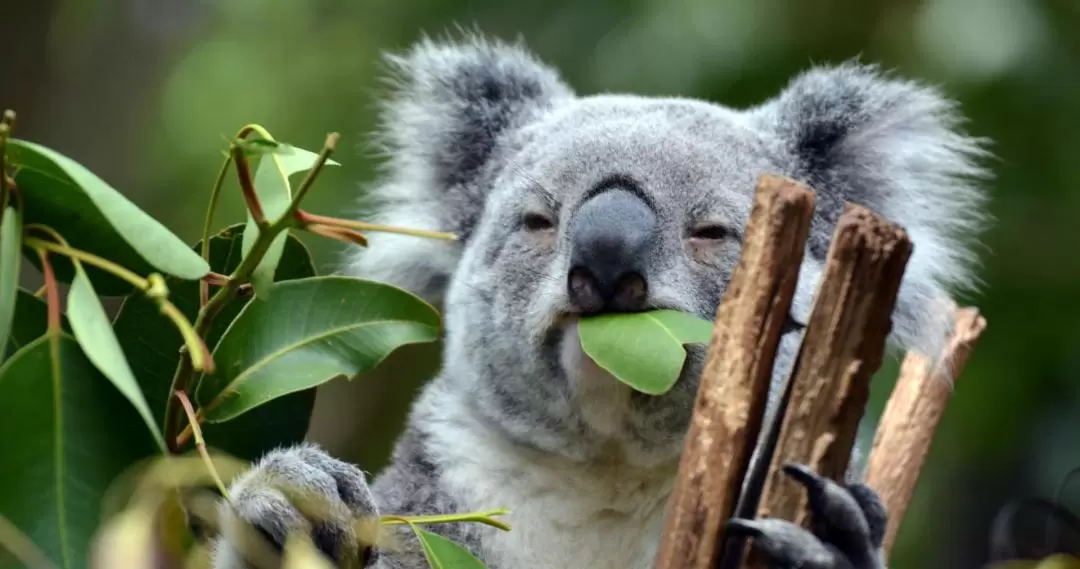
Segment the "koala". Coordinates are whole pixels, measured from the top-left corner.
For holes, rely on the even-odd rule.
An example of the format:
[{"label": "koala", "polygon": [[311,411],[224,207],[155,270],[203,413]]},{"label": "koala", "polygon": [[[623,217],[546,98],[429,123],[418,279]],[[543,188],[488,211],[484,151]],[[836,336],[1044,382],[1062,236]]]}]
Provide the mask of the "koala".
[{"label": "koala", "polygon": [[[306,532],[329,558],[384,569],[419,569],[427,565],[416,539],[400,526],[383,526],[387,545],[360,549],[348,516],[435,514],[509,508],[510,533],[479,524],[439,524],[427,528],[460,543],[492,569],[550,568],[643,569],[653,566],[704,359],[705,346],[690,345],[684,371],[670,392],[654,397],[634,391],[594,364],[581,350],[576,324],[582,315],[672,308],[712,320],[735,267],[758,176],[772,172],[804,182],[817,191],[817,204],[790,318],[778,352],[773,391],[778,392],[797,352],[834,227],[847,201],[865,206],[906,228],[915,246],[894,310],[890,345],[938,357],[954,320],[948,300],[956,290],[975,288],[973,238],[985,224],[986,141],[964,133],[957,105],[934,89],[855,61],[813,67],[795,77],[773,98],[745,110],[688,98],[611,94],[579,95],[524,46],[468,34],[458,39],[423,39],[403,53],[387,56],[389,95],[382,101],[378,142],[384,158],[377,182],[368,189],[368,219],[381,223],[455,233],[460,239],[449,242],[385,233],[370,234],[369,248],[349,254],[341,272],[392,283],[420,295],[444,311],[445,341],[441,371],[418,394],[389,466],[374,479],[309,443],[270,452],[233,483],[225,517],[250,522],[279,547],[289,532]],[[858,481],[857,471],[847,481],[826,480],[801,465],[788,465],[786,472],[806,487],[815,523],[811,532],[783,520],[732,519],[727,527],[751,539],[775,566],[814,569],[877,569],[885,566],[879,551],[887,514],[876,494]],[[273,482],[282,481],[317,493],[333,506],[330,519],[310,523]],[[247,566],[227,525],[213,552],[216,569]]]}]

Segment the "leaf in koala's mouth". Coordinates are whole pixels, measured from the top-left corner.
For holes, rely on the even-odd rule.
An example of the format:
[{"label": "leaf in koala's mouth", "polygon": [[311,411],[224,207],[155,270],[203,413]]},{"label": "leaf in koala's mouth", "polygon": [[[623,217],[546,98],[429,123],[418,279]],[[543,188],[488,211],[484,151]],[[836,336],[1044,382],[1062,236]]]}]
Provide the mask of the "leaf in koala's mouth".
[{"label": "leaf in koala's mouth", "polygon": [[636,390],[651,395],[661,395],[671,389],[681,373],[686,357],[685,344],[708,343],[711,337],[713,323],[688,313],[671,310],[655,310],[650,312],[607,314],[581,318],[578,326],[582,349],[599,366]]}]

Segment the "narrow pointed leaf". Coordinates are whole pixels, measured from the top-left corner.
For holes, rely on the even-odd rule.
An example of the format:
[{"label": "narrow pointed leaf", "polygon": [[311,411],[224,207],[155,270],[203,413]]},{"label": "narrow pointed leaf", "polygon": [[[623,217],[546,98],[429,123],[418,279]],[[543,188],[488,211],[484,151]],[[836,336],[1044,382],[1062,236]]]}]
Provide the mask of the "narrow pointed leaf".
[{"label": "narrow pointed leaf", "polygon": [[386,284],[341,276],[333,276],[275,283],[270,299],[249,303],[223,336],[213,354],[220,366],[214,375],[204,377],[200,384],[197,399],[209,422],[227,421],[282,395],[317,386],[333,378],[343,376],[350,378],[374,368],[393,351],[406,344],[431,342],[437,339],[440,326],[439,316],[433,307],[414,295]]},{"label": "narrow pointed leaf", "polygon": [[431,569],[486,569],[485,565],[462,546],[436,533],[413,526],[414,531],[420,542]]},{"label": "narrow pointed leaf", "polygon": [[712,323],[690,314],[667,310],[657,310],[648,312],[600,315],[580,319],[578,328],[583,351],[602,368],[640,392],[659,396],[671,389],[681,373],[686,357],[684,344],[707,343],[711,338]]},{"label": "narrow pointed leaf", "polygon": [[[113,326],[157,422],[162,422],[173,374],[179,361],[179,350],[184,341],[178,331],[166,322],[152,303],[138,294],[126,299],[114,321]],[[229,423],[204,425],[203,433],[208,445],[245,460],[254,460],[277,446],[301,442],[308,429],[316,391],[312,389],[277,399]],[[242,258],[241,245],[244,224],[235,224],[210,237],[209,264],[214,272],[228,275],[235,270]],[[287,239],[276,276],[278,280],[297,279],[314,276],[315,272],[309,252],[298,238],[290,235]],[[170,299],[189,319],[194,320],[199,309],[199,283],[169,278],[167,282],[170,292]],[[237,299],[225,306],[218,315],[205,339],[207,345],[212,347],[250,299]],[[192,249],[202,250],[200,242]]]},{"label": "narrow pointed leaf", "polygon": [[17,300],[19,276],[22,229],[21,214],[12,206],[5,206],[0,220],[0,364],[5,360],[6,348],[14,320]]},{"label": "narrow pointed leaf", "polygon": [[[164,453],[166,447],[161,432],[115,334],[110,320],[80,262],[73,261],[76,275],[72,282],[68,297],[67,315],[75,337],[89,360],[96,366],[131,403],[143,419],[155,440]],[[159,317],[159,326],[163,328],[172,325]]]},{"label": "narrow pointed leaf", "polygon": [[133,408],[93,366],[70,335],[57,334],[54,353],[52,335],[43,336],[20,349],[0,369],[0,433],[0,457],[4,457],[0,475],[0,511],[44,552],[58,568],[79,569],[86,567],[91,540],[101,521],[101,500],[113,480],[132,463],[156,453],[154,441],[141,426],[142,421]]},{"label": "narrow pointed leaf", "polygon": [[[279,220],[287,210],[292,200],[291,176],[309,170],[316,162],[318,154],[283,143],[278,143],[272,152],[267,152],[262,156],[254,177],[255,189],[267,221],[272,224]],[[258,297],[264,298],[269,294],[274,275],[284,244],[285,234],[277,236],[256,268],[252,276],[252,284]],[[258,235],[258,229],[249,212],[247,225],[244,232],[243,249],[245,257],[251,249]],[[328,160],[326,165],[340,165],[336,162]]]},{"label": "narrow pointed leaf", "polygon": [[[63,236],[73,246],[112,260],[139,274],[158,272],[186,279],[202,278],[208,270],[206,263],[172,232],[82,165],[51,149],[26,141],[11,139],[8,143],[8,160],[16,169],[15,179],[21,189],[25,207],[22,218],[25,224],[36,223],[62,229]],[[107,295],[123,295],[132,291],[130,284],[96,268],[86,268],[99,293]],[[74,277],[74,268],[67,260],[57,257],[53,260],[58,279],[69,283]]]}]

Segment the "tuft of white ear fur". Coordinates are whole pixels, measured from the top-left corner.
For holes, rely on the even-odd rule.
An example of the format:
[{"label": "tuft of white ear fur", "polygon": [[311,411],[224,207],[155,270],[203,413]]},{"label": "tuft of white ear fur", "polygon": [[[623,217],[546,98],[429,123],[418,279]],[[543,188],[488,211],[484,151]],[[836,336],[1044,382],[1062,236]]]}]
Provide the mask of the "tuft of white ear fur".
[{"label": "tuft of white ear fur", "polygon": [[391,283],[414,292],[439,304],[445,287],[482,212],[505,136],[573,94],[554,70],[541,63],[519,44],[509,44],[469,34],[460,42],[423,39],[405,53],[386,55],[388,95],[381,103],[380,127],[375,142],[384,159],[378,180],[365,191],[366,220],[382,224],[455,233],[459,242],[443,242],[415,237],[381,233],[369,234],[369,249],[348,254],[346,272]]},{"label": "tuft of white ear fur", "polygon": [[937,89],[883,73],[877,66],[848,62],[837,66],[813,68],[794,78],[778,97],[751,111],[762,126],[777,139],[777,154],[792,165],[793,176],[809,184],[818,193],[818,204],[811,232],[809,254],[823,260],[837,220],[847,202],[863,205],[905,228],[914,244],[894,314],[892,339],[902,347],[933,357],[939,356],[953,325],[952,294],[976,289],[974,242],[989,220],[985,207],[987,197],[983,184],[990,174],[980,163],[988,155],[986,141],[961,132],[963,120],[955,102],[942,95]]}]

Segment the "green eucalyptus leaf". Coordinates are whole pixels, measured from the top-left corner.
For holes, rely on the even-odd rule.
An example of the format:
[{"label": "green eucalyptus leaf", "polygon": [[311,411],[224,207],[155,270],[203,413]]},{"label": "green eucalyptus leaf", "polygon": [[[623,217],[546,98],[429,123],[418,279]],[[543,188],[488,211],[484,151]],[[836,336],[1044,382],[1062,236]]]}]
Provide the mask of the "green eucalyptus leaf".
[{"label": "green eucalyptus leaf", "polygon": [[[139,294],[125,299],[113,326],[157,421],[162,422],[173,375],[178,364],[183,338],[176,329],[163,320],[155,305]],[[253,461],[275,447],[301,442],[307,432],[316,391],[311,389],[276,399],[229,423],[203,425],[203,432],[208,445],[242,459]],[[209,258],[212,271],[222,274],[231,274],[242,260],[241,243],[244,224],[235,224],[210,237]],[[309,252],[299,239],[290,235],[287,239],[276,275],[278,280],[307,278],[316,275]],[[190,319],[194,320],[199,309],[199,282],[167,279],[171,302]],[[225,305],[214,321],[205,339],[208,346],[214,346],[231,323],[250,300],[240,298]],[[201,241],[192,248],[201,251]]]},{"label": "green eucalyptus leaf", "polygon": [[212,423],[231,420],[277,397],[300,390],[312,388],[341,375],[350,378],[374,368],[399,346],[436,341],[441,321],[435,309],[415,295],[386,284],[343,276],[328,276],[275,283],[271,297],[265,301],[249,303],[226,332],[213,352],[218,369],[200,382],[197,398],[208,421]]},{"label": "green eucalyptus leaf", "polygon": [[18,293],[19,273],[21,258],[22,222],[20,212],[14,206],[5,206],[0,219],[0,363],[4,362],[8,340],[11,333],[14,320]]},{"label": "green eucalyptus leaf", "polygon": [[599,366],[638,391],[652,395],[660,395],[671,389],[681,373],[686,357],[684,344],[709,343],[714,323],[690,314],[671,310],[655,310],[647,312],[597,315],[580,319],[578,326],[582,349]]},{"label": "green eucalyptus leaf", "polygon": [[[142,420],[126,399],[94,367],[71,336],[62,334],[43,336],[22,347],[0,369],[0,433],[0,456],[4,464],[0,471],[0,512],[34,542],[58,568],[84,569],[92,538],[101,523],[101,501],[112,481],[130,465],[157,452],[154,441],[141,426]],[[0,567],[10,567],[11,558],[1,558]]]},{"label": "green eucalyptus leaf", "polygon": [[433,532],[414,526],[412,527],[421,545],[426,558],[432,569],[486,569],[485,565],[462,546],[453,541]]},{"label": "green eucalyptus leaf", "polygon": [[[267,221],[272,224],[279,220],[287,211],[292,199],[292,190],[289,179],[292,175],[309,170],[316,162],[318,155],[309,151],[278,142],[272,151],[264,154],[254,175],[255,189]],[[284,245],[285,234],[281,233],[275,238],[252,274],[251,281],[257,295],[264,299],[270,292],[278,262]],[[258,235],[259,230],[249,212],[243,240],[243,250],[245,256],[249,253]],[[340,165],[336,162],[327,160],[326,165]]]},{"label": "green eucalyptus leaf", "polygon": [[[75,337],[87,357],[95,366],[131,403],[143,419],[162,451],[167,450],[160,430],[114,332],[109,318],[80,262],[73,261],[76,274],[68,294],[67,315]],[[172,326],[163,322],[161,326]]]},{"label": "green eucalyptus leaf", "polygon": [[[70,245],[114,261],[139,274],[159,272],[185,279],[199,279],[207,273],[209,266],[186,243],[108,184],[77,162],[51,149],[26,141],[10,139],[7,146],[8,162],[16,168],[15,178],[24,200],[23,220],[25,224],[40,224],[59,229]],[[89,267],[86,271],[100,293],[107,295],[124,295],[133,291],[130,284],[94,267]],[[54,267],[58,279],[69,283],[75,276],[75,269],[67,259],[55,256]],[[36,264],[38,260],[30,255],[30,260]]]}]

